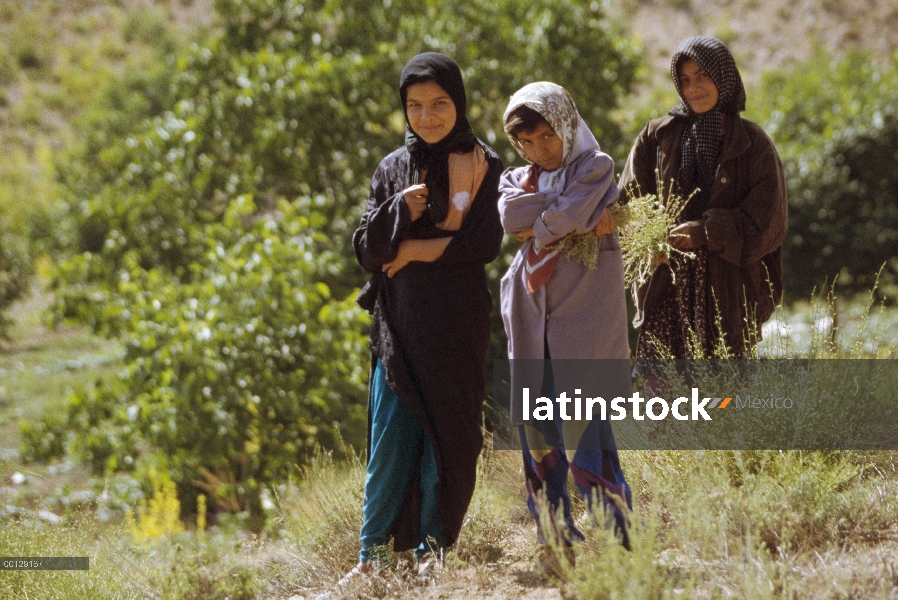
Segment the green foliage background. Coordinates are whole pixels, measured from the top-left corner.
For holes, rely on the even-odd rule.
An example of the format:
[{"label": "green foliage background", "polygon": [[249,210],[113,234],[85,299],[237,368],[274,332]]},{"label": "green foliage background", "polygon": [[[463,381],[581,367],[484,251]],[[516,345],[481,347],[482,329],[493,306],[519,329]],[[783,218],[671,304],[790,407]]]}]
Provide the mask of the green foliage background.
[{"label": "green foliage background", "polygon": [[[405,126],[396,88],[402,65],[419,51],[436,50],[453,56],[464,71],[473,128],[510,164],[519,160],[501,131],[501,116],[510,93],[533,80],[552,80],[568,88],[606,152],[622,161],[647,114],[666,111],[671,90],[652,90],[637,101],[632,93],[643,72],[641,51],[623,23],[600,2],[487,0],[379,0],[215,0],[217,27],[186,44],[172,36],[161,13],[120,10],[111,3],[83,3],[104,7],[121,27],[121,39],[103,32],[100,19],[85,11],[73,21],[78,31],[101,42],[64,50],[41,23],[60,6],[49,2],[30,14],[3,5],[0,23],[20,23],[0,43],[0,118],[14,126],[0,132],[6,155],[0,166],[0,313],[27,290],[35,256],[53,257],[54,320],[81,323],[123,342],[125,367],[118,377],[77,393],[63,411],[26,426],[26,455],[34,460],[74,452],[101,474],[156,463],[171,471],[186,501],[195,491],[192,482],[216,473],[221,497],[238,496],[242,508],[258,515],[261,489],[306,463],[318,446],[364,445],[367,318],[352,301],[365,279],[352,254],[350,239],[367,197],[367,179],[383,157],[402,143]],[[893,251],[898,233],[898,114],[898,57],[884,65],[859,52],[838,60],[823,54],[788,71],[770,72],[749,95],[749,116],[771,134],[785,161],[790,195],[790,234],[785,248],[787,293],[795,300],[838,274],[838,291],[868,291],[881,264],[886,263],[881,288],[887,298],[898,291],[898,263]],[[494,296],[516,244],[508,239],[502,256],[488,267]],[[504,356],[505,335],[496,310],[490,356]],[[75,123],[71,129],[54,130],[48,113]],[[7,105],[7,89],[24,90],[24,102]]]},{"label": "green foliage background", "polygon": [[[307,461],[316,447],[335,448],[342,439],[360,447],[364,444],[367,318],[352,301],[365,279],[352,254],[350,239],[367,198],[367,180],[382,158],[402,143],[405,125],[397,90],[400,69],[411,56],[431,49],[451,54],[463,68],[469,99],[469,116],[477,133],[510,160],[515,155],[501,133],[501,114],[511,93],[529,81],[549,78],[568,87],[598,137],[614,147],[624,147],[620,125],[610,115],[634,82],[641,61],[636,46],[599,8],[574,2],[466,2],[218,0],[223,33],[183,49],[169,63],[143,73],[108,93],[105,109],[85,116],[83,150],[59,169],[73,235],[56,272],[57,319],[73,319],[125,340],[127,367],[116,381],[76,395],[65,414],[36,423],[25,434],[33,457],[46,458],[69,448],[103,473],[131,466],[150,450],[165,454],[183,491],[206,470],[220,475],[222,496],[236,492],[244,509],[258,513],[260,489]],[[497,260],[493,281],[506,266]]]},{"label": "green foliage background", "polygon": [[849,294],[871,290],[881,265],[885,264],[879,287],[886,298],[895,298],[898,291],[898,140],[898,53],[887,64],[879,64],[867,53],[855,51],[838,60],[823,51],[812,60],[787,71],[766,73],[751,111],[774,140],[784,161],[789,189],[789,235],[785,247],[785,280],[792,299],[807,297],[815,286],[820,289],[825,281],[836,282],[836,292]]},{"label": "green foliage background", "polygon": [[[106,103],[99,102],[108,81],[113,78],[121,85],[157,67],[160,57],[172,52],[180,36],[177,26],[168,24],[164,9],[149,4],[130,5],[102,0],[38,0],[31,2],[5,2],[0,5],[0,231],[3,259],[0,269],[0,316],[14,300],[26,298],[30,279],[36,270],[45,275],[50,261],[65,244],[71,232],[58,201],[62,190],[56,179],[58,161],[64,161],[77,136],[73,123],[83,111],[106,110]],[[0,334],[9,335],[8,323],[0,317]],[[138,98],[132,85],[129,103]],[[128,92],[129,85],[122,85],[122,92]]]}]

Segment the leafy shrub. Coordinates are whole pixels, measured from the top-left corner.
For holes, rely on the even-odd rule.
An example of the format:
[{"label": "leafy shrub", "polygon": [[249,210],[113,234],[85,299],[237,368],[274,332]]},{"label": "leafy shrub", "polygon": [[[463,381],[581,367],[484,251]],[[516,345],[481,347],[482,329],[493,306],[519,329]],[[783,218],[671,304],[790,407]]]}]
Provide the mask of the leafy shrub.
[{"label": "leafy shrub", "polygon": [[23,438],[23,450],[22,457],[24,461],[47,461],[64,456],[66,452],[67,430],[67,424],[62,415],[48,415],[37,421],[25,421],[20,426],[20,432]]},{"label": "leafy shrub", "polygon": [[836,289],[845,293],[871,290],[881,265],[886,264],[879,286],[889,296],[898,291],[898,264],[892,251],[898,241],[898,205],[894,202],[898,188],[898,176],[894,167],[898,153],[898,56],[883,66],[865,54],[853,53],[838,62],[823,54],[786,72],[767,73],[762,83],[759,119],[775,141],[784,161],[789,189],[789,234],[785,250],[785,276],[790,293],[804,296],[837,277]]},{"label": "leafy shrub", "polygon": [[41,69],[47,67],[53,58],[50,51],[52,34],[52,30],[48,28],[44,7],[33,7],[25,11],[18,19],[17,26],[13,30],[9,39],[10,52],[15,58],[19,66],[25,69]]},{"label": "leafy shrub", "polygon": [[[143,36],[138,30],[126,56],[116,64],[101,55],[99,40],[113,33],[126,33],[120,8],[91,0],[64,2],[4,2],[0,8],[0,119],[3,123],[0,133],[0,210],[6,219],[3,223],[4,231],[14,233],[24,241],[30,256],[46,265],[55,257],[55,251],[73,236],[59,205],[60,188],[55,181],[55,161],[63,161],[82,132],[74,122],[76,116],[95,104],[115,72],[126,72],[126,79],[147,78],[165,64],[158,56],[171,52],[173,36],[162,28],[177,29],[175,24],[168,25],[154,8],[135,9],[130,19],[137,23],[140,16],[152,16]],[[149,85],[136,94],[133,87],[121,86],[119,94],[131,93],[129,101],[135,104],[146,102],[143,93],[155,91]]]},{"label": "leafy shrub", "polygon": [[415,53],[435,49],[453,55],[465,70],[471,120],[478,132],[508,158],[515,155],[501,133],[501,114],[510,92],[535,79],[553,79],[567,86],[599,137],[612,143],[623,138],[610,110],[631,86],[639,60],[635,47],[594,3],[588,8],[574,1],[410,2],[372,3],[360,0],[313,4],[290,0],[217,0],[224,33],[208,43],[192,45],[156,76],[145,78],[147,95],[138,80],[128,93],[109,92],[110,116],[91,115],[84,150],[60,169],[73,229],[66,260],[56,270],[57,316],[73,318],[126,341],[126,368],[118,383],[79,394],[67,409],[75,432],[71,445],[99,471],[122,468],[146,442],[170,455],[176,481],[219,493],[209,501],[258,513],[259,487],[286,475],[293,464],[302,464],[317,445],[333,449],[341,437],[353,444],[362,443],[368,353],[363,342],[368,318],[350,300],[365,278],[354,258],[349,239],[366,202],[368,178],[381,158],[401,144],[405,128],[396,87],[402,66]]},{"label": "leafy shrub", "polygon": [[5,227],[0,223],[0,338],[8,339],[12,322],[4,313],[14,302],[25,296],[30,288],[30,278],[33,273],[33,267],[25,244],[17,237],[7,232]]},{"label": "leafy shrub", "polygon": [[[308,202],[282,203],[278,214],[254,218],[255,203],[243,195],[230,206],[223,221],[205,228],[205,266],[196,265],[195,282],[180,285],[158,269],[145,271],[135,262],[115,293],[102,303],[105,317],[126,332],[125,370],[117,383],[81,393],[69,404],[67,419],[75,431],[72,447],[99,472],[132,465],[142,439],[169,456],[176,477],[181,483],[216,484],[211,490],[222,509],[259,511],[258,496],[264,484],[286,476],[295,465],[304,463],[316,448],[338,446],[341,436],[356,443],[363,441],[365,410],[363,402],[368,360],[364,332],[368,319],[351,300],[333,298],[327,285],[314,279],[333,259],[333,252],[311,253],[323,243],[322,220],[308,217]],[[234,495],[238,501],[234,507],[226,501]]]},{"label": "leafy shrub", "polygon": [[201,226],[219,220],[230,198],[249,193],[262,211],[268,210],[281,198],[321,195],[315,210],[327,215],[324,231],[343,248],[344,263],[334,265],[328,285],[344,294],[363,281],[360,269],[344,265],[354,262],[348,240],[367,195],[367,180],[381,158],[401,143],[404,127],[395,86],[404,61],[422,50],[441,50],[453,55],[465,69],[471,117],[477,131],[510,159],[515,156],[501,131],[501,114],[510,92],[533,79],[555,79],[569,87],[600,139],[615,143],[623,137],[609,110],[631,86],[638,63],[635,46],[606,20],[601,10],[566,1],[564,11],[548,0],[523,5],[517,2],[437,3],[392,2],[389,6],[359,0],[314,8],[293,0],[220,0],[216,5],[224,20],[224,35],[203,46],[195,45],[168,67],[168,96],[161,111],[122,111],[127,131],[95,122],[83,155],[66,167],[62,180],[72,193],[68,207],[80,233],[73,251],[93,254],[73,279],[62,276],[64,313],[84,316],[79,294],[69,303],[65,289],[70,282],[116,286],[127,253],[132,252],[142,268],[161,267],[180,280],[191,280],[190,264],[202,261]]}]

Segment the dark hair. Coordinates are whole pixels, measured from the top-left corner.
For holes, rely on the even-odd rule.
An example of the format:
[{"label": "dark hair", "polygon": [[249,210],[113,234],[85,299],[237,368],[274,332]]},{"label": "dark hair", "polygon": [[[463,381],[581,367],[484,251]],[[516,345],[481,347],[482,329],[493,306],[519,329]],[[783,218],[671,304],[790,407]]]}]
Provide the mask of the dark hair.
[{"label": "dark hair", "polygon": [[531,133],[544,123],[551,128],[551,126],[545,118],[538,112],[525,105],[522,105],[512,111],[509,115],[506,122],[506,131],[512,136],[516,138],[521,133]]}]

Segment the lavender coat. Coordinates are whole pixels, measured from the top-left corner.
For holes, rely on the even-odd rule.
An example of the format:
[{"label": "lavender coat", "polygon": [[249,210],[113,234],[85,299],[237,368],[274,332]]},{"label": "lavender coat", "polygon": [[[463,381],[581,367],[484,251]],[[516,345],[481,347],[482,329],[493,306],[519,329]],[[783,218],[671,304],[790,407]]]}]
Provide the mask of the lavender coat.
[{"label": "lavender coat", "polygon": [[[532,238],[524,243],[501,282],[501,312],[509,341],[508,352],[511,359],[544,359],[546,347],[552,359],[629,359],[629,353],[623,265],[617,234],[613,232],[599,240],[597,265],[593,270],[562,255],[548,283],[532,294],[527,292],[524,262],[528,245],[534,243]],[[614,162],[595,145],[595,149],[577,155],[567,167],[562,191],[524,192],[520,186],[528,168],[522,167],[507,170],[501,177],[499,209],[504,231],[510,235],[515,235],[532,227],[540,245],[551,244],[571,233],[584,233],[594,228],[604,209],[618,198],[618,190],[614,180]],[[520,384],[513,381],[511,418],[514,425],[523,422],[518,399]],[[539,189],[553,189],[545,185],[541,176]]]}]

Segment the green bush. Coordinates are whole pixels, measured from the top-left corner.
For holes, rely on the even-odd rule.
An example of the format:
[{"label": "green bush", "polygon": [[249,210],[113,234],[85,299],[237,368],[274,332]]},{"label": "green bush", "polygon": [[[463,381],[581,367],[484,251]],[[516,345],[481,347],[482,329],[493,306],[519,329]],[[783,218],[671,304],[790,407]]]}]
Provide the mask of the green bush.
[{"label": "green bush", "polygon": [[73,229],[66,259],[56,271],[57,316],[73,318],[124,340],[127,366],[118,383],[79,394],[68,409],[75,433],[70,445],[99,471],[123,468],[147,445],[170,455],[175,480],[236,495],[242,508],[258,514],[259,489],[306,461],[314,447],[335,448],[342,438],[358,447],[363,443],[368,352],[364,343],[368,317],[351,301],[366,276],[356,264],[349,240],[366,202],[368,180],[381,158],[401,144],[405,128],[396,87],[403,64],[416,53],[434,49],[453,55],[465,71],[471,119],[476,131],[510,159],[514,154],[501,131],[501,115],[508,97],[517,88],[535,79],[552,79],[568,87],[599,138],[613,145],[624,137],[610,110],[631,86],[640,60],[634,46],[596,5],[587,8],[574,1],[490,2],[301,2],[294,0],[217,0],[224,33],[207,43],[192,45],[156,73],[133,79],[127,92],[109,91],[108,113],[92,112],[83,151],[60,169]]},{"label": "green bush", "polygon": [[[81,241],[71,250],[92,253],[81,281],[115,287],[127,252],[134,252],[142,268],[161,267],[182,281],[191,279],[190,265],[201,260],[198,233],[204,225],[219,219],[230,198],[249,193],[264,212],[280,199],[320,194],[322,204],[314,208],[328,215],[324,230],[342,247],[345,263],[354,263],[348,239],[357,222],[367,194],[367,180],[381,158],[401,144],[404,127],[396,86],[404,61],[422,50],[439,50],[452,54],[465,69],[471,117],[477,131],[509,160],[516,156],[502,134],[501,115],[510,93],[533,79],[554,79],[568,87],[604,145],[618,144],[623,136],[610,111],[632,84],[639,61],[635,46],[599,10],[568,1],[563,11],[547,0],[523,5],[517,2],[393,2],[389,6],[361,1],[326,3],[315,9],[294,0],[219,0],[216,4],[224,20],[224,35],[206,45],[195,45],[167,67],[156,89],[168,87],[161,111],[117,111],[128,130],[112,130],[101,120],[92,124],[84,153],[64,170],[63,181],[73,194],[68,204]],[[334,265],[328,284],[345,294],[364,280],[359,268]],[[84,309],[62,295],[65,314],[82,314]]]},{"label": "green bush", "polygon": [[801,297],[837,278],[836,291],[853,293],[872,289],[881,265],[887,264],[879,284],[889,297],[898,292],[898,263],[893,250],[898,242],[898,206],[895,202],[898,178],[895,168],[898,151],[898,55],[886,64],[879,64],[865,54],[853,52],[838,62],[823,54],[786,72],[767,73],[762,83],[759,107],[753,110],[775,141],[785,163],[789,192],[789,233],[785,249],[785,279],[792,297]]},{"label": "green bush", "polygon": [[46,10],[43,6],[28,7],[17,19],[16,27],[12,31],[9,37],[10,52],[17,62],[19,67],[26,69],[40,70],[48,67],[52,59],[52,43],[53,31],[48,25]]},{"label": "green bush", "polygon": [[178,482],[232,482],[231,488],[218,490],[223,497],[235,494],[243,510],[258,511],[258,496],[264,484],[286,477],[297,464],[303,464],[316,448],[338,446],[342,437],[358,444],[364,439],[365,407],[363,402],[368,361],[364,332],[368,318],[351,299],[334,298],[327,285],[314,279],[333,259],[333,252],[312,252],[323,243],[322,220],[308,217],[310,200],[279,204],[277,214],[254,217],[255,203],[244,195],[235,200],[222,222],[205,227],[204,267],[197,265],[193,283],[179,283],[158,269],[146,271],[129,258],[130,278],[121,283],[115,295],[104,299],[105,317],[127,332],[126,366],[117,383],[78,394],[69,405],[66,421],[74,431],[73,449],[99,473],[133,465],[143,441],[167,455]]},{"label": "green bush", "polygon": [[29,291],[33,267],[25,243],[16,236],[8,232],[0,221],[0,338],[9,339],[10,328],[13,322],[4,314],[14,302],[24,297]]},{"label": "green bush", "polygon": [[0,44],[0,85],[4,86],[14,81],[18,73],[18,68],[14,59],[6,50],[3,44]]},{"label": "green bush", "polygon": [[23,438],[23,448],[22,459],[27,462],[36,461],[46,461],[63,457],[67,452],[66,441],[68,437],[67,429],[68,425],[62,415],[51,415],[37,421],[26,421],[20,425],[20,432]]},{"label": "green bush", "polygon": [[[119,95],[130,93],[129,104],[150,104],[156,90],[151,85],[142,85],[139,94],[134,85],[122,85],[133,79],[147,80],[165,63],[160,57],[172,52],[174,35],[165,30],[166,23],[157,9],[134,10],[128,17],[137,25],[122,22],[121,9],[91,0],[64,2],[4,2],[0,8],[0,121],[4,122],[0,134],[0,212],[4,218],[3,227],[25,242],[28,254],[42,265],[50,265],[60,247],[72,247],[65,241],[74,238],[74,232],[60,205],[61,188],[56,181],[56,161],[65,161],[76,140],[86,131],[73,122],[84,110],[94,115],[101,111],[91,110],[115,73],[126,73],[124,78],[115,77]],[[108,61],[101,55],[100,40],[110,35],[116,39],[127,34],[133,38],[122,61]],[[146,23],[138,23],[140,15],[149,16]],[[114,107],[104,102],[103,111]]]}]

